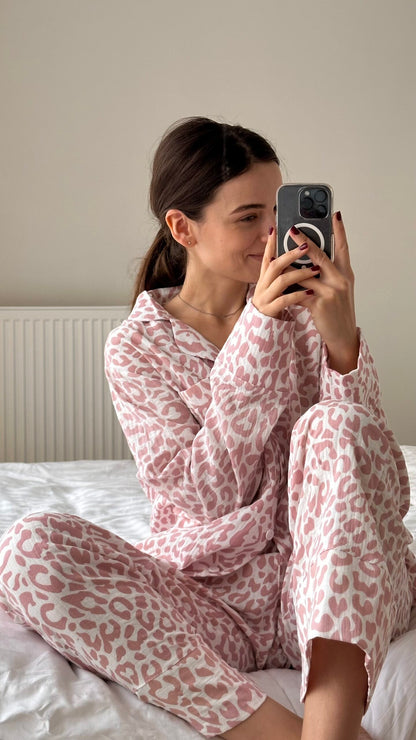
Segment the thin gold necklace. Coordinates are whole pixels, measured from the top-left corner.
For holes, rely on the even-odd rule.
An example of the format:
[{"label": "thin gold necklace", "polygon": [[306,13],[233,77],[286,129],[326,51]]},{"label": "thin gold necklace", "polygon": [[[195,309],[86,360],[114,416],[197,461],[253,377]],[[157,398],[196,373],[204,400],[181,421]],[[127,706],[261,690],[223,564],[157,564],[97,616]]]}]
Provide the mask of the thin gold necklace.
[{"label": "thin gold necklace", "polygon": [[234,311],[226,314],[220,315],[205,311],[202,310],[194,306],[183,299],[179,292],[177,296],[184,304],[196,311],[202,314],[212,316],[220,319],[224,319],[233,316],[244,307],[245,303]]}]

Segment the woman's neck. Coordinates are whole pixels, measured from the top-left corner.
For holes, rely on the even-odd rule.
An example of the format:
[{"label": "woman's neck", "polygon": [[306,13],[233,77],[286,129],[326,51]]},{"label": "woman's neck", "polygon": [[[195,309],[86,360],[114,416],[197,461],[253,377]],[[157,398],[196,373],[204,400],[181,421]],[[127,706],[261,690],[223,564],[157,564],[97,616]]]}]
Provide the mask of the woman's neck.
[{"label": "woman's neck", "polygon": [[244,284],[239,284],[239,290],[234,290],[231,296],[223,293],[224,289],[220,292],[214,289],[210,292],[205,283],[201,291],[184,283],[180,291],[165,305],[165,309],[174,317],[192,327],[213,344],[219,348],[223,346],[244,309],[247,290],[248,286]]},{"label": "woman's neck", "polygon": [[194,279],[187,273],[184,283],[181,288],[178,295],[179,300],[196,312],[202,315],[214,317],[218,319],[225,319],[230,318],[240,310],[244,306],[248,287],[247,284],[216,276],[212,280],[208,277]]}]

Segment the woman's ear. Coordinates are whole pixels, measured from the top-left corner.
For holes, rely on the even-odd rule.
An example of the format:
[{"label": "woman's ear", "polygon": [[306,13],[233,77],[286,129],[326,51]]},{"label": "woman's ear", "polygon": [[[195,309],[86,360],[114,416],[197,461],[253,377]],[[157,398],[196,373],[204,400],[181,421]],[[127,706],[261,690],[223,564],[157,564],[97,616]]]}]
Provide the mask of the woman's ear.
[{"label": "woman's ear", "polygon": [[188,247],[194,244],[194,240],[191,225],[191,221],[180,211],[176,209],[171,209],[166,213],[165,220],[167,225],[174,239],[184,247]]}]

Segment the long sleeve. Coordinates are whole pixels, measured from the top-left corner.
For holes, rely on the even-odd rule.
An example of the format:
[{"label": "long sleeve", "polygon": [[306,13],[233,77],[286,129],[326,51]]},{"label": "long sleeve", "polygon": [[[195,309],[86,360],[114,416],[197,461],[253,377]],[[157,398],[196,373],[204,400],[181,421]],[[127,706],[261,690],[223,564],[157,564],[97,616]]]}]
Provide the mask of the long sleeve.
[{"label": "long sleeve", "polygon": [[151,499],[160,494],[192,519],[199,522],[217,519],[251,503],[255,496],[263,475],[263,453],[272,431],[284,417],[285,434],[287,423],[285,413],[289,402],[287,381],[293,360],[292,345],[293,324],[265,317],[249,303],[223,348],[219,351],[211,368],[206,366],[205,376],[192,382],[173,346],[168,343],[166,321],[151,331],[138,325],[132,334],[128,326],[111,334],[106,346],[106,370],[115,407],[138,468],[138,476]]},{"label": "long sleeve", "polygon": [[346,401],[360,404],[367,408],[381,426],[386,427],[386,418],[382,408],[379,381],[374,362],[367,343],[359,329],[359,354],[357,364],[357,368],[347,374],[343,375],[331,369],[328,364],[328,353],[325,345],[323,344],[320,389],[320,400],[329,400]]}]

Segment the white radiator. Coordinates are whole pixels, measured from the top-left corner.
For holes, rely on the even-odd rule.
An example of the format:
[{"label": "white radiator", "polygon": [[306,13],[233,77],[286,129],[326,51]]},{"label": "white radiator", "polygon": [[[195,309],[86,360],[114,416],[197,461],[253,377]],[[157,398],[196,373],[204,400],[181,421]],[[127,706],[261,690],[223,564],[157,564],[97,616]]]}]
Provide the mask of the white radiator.
[{"label": "white radiator", "polygon": [[1,307],[0,312],[0,461],[9,462],[58,461],[80,459],[122,459],[131,457],[113,408],[104,372],[103,350],[107,334],[127,316],[128,309],[121,307]]}]

